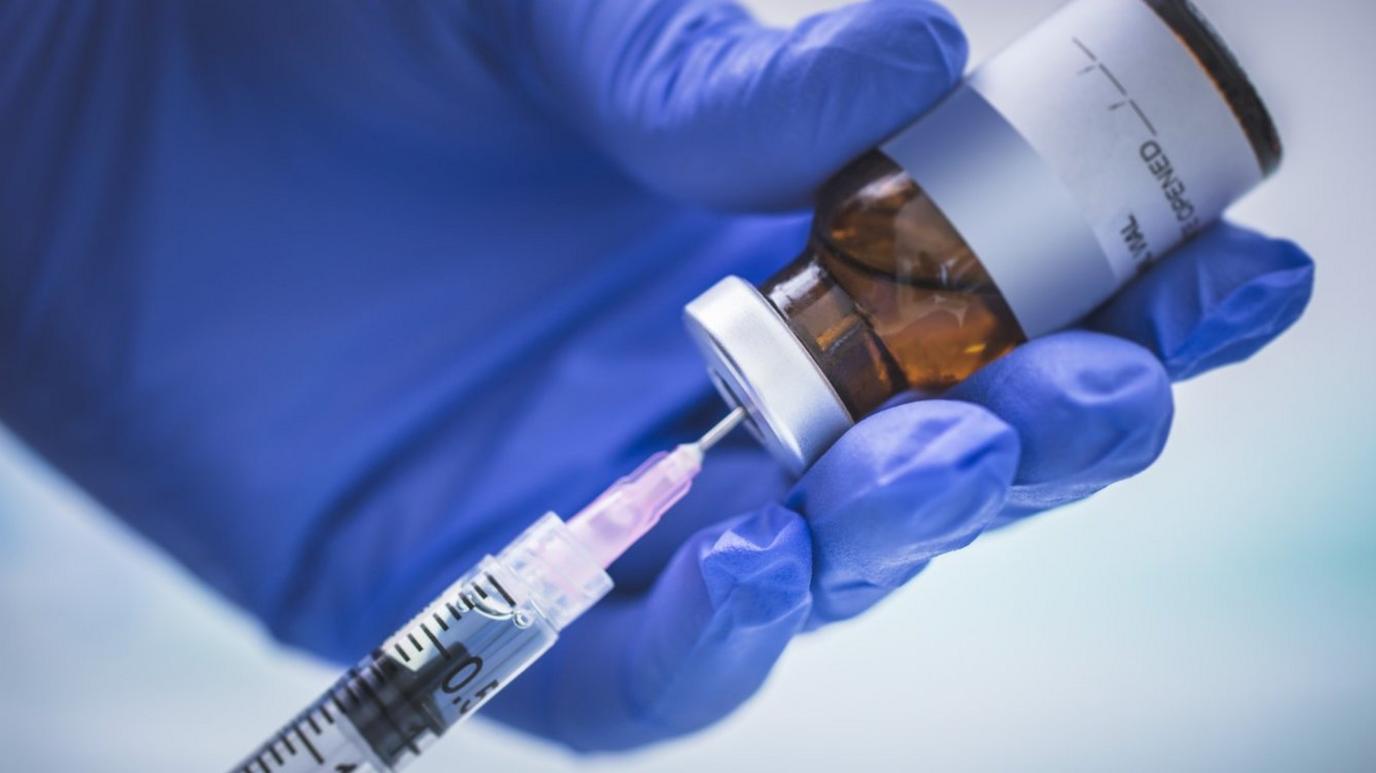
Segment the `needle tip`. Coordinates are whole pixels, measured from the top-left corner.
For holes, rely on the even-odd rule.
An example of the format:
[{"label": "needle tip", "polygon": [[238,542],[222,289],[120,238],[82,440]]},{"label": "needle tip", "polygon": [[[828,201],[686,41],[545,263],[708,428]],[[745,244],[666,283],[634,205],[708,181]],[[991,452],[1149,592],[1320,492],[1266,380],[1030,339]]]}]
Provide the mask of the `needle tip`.
[{"label": "needle tip", "polygon": [[694,444],[700,452],[705,452],[715,445],[739,425],[747,415],[744,407],[737,407],[710,429]]}]

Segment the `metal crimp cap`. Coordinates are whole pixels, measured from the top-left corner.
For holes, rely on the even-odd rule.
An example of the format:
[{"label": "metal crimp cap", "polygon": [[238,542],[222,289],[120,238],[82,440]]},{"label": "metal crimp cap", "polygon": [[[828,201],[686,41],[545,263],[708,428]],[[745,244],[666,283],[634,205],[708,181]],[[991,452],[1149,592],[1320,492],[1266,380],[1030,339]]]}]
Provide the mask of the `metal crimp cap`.
[{"label": "metal crimp cap", "polygon": [[830,383],[777,310],[748,281],[729,275],[685,306],[685,321],[690,334],[703,353],[714,382],[727,403],[747,409],[747,425],[760,442],[791,473],[798,476],[855,423]]}]

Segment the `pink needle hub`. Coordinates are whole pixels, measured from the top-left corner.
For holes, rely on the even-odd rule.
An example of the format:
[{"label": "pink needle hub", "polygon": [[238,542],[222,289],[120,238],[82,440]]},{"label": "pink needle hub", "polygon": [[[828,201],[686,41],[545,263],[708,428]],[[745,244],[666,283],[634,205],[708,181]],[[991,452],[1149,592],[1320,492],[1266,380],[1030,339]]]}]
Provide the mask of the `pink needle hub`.
[{"label": "pink needle hub", "polygon": [[603,567],[608,566],[653,527],[664,513],[687,494],[695,477],[700,472],[705,452],[734,428],[745,416],[745,410],[738,407],[696,442],[680,445],[671,452],[657,452],[630,474],[620,479],[568,521],[568,527],[575,537]]}]

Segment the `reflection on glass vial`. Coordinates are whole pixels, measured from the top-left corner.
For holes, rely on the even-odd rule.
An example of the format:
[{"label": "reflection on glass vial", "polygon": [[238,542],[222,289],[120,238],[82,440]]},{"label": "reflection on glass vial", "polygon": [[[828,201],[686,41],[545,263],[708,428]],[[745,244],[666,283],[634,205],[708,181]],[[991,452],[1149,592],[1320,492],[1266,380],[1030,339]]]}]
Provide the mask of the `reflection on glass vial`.
[{"label": "reflection on glass vial", "polygon": [[761,291],[789,321],[854,416],[865,416],[894,394],[909,388],[934,393],[950,386],[1023,341],[1021,328],[971,248],[915,182],[885,155],[873,151],[847,167],[823,189],[815,217],[811,242],[804,254],[765,283]]}]

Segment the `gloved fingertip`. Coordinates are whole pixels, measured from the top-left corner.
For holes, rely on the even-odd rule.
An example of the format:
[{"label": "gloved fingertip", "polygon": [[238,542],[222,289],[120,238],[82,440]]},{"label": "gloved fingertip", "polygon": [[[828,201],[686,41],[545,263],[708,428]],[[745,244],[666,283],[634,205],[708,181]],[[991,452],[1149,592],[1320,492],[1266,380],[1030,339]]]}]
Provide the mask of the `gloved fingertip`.
[{"label": "gloved fingertip", "polygon": [[1151,350],[1161,361],[1174,381],[1190,378],[1208,370],[1245,359],[1288,329],[1300,317],[1312,294],[1315,262],[1297,245],[1227,223],[1220,223],[1181,246],[1098,310],[1086,323],[1090,328],[1131,340]]},{"label": "gloved fingertip", "polygon": [[[704,531],[694,538],[693,557],[680,552],[652,592],[641,622],[644,630],[634,657],[636,676],[629,685],[628,722],[647,737],[679,735],[700,728],[726,715],[757,690],[788,642],[800,630],[810,610],[811,544],[807,526],[797,514],[774,506]],[[706,595],[690,590],[696,582]]]},{"label": "gloved fingertip", "polygon": [[963,73],[969,54],[968,41],[956,18],[941,4],[924,0],[875,0],[850,5],[818,14],[803,21],[795,30],[795,45],[806,51],[815,42],[832,50],[860,57],[871,65],[914,75],[914,86],[936,90],[936,95],[957,83]]},{"label": "gloved fingertip", "polygon": [[1269,247],[1283,267],[1256,277],[1234,289],[1207,309],[1186,336],[1161,353],[1164,364],[1175,379],[1184,380],[1221,366],[1245,360],[1287,330],[1299,319],[1312,296],[1315,266],[1307,254],[1291,241],[1274,240]]},{"label": "gloved fingertip", "polygon": [[813,625],[853,616],[911,578],[935,556],[964,547],[976,538],[1002,506],[1016,471],[1020,445],[1017,436],[1007,424],[979,406],[935,399],[896,406],[864,420],[839,441],[800,482],[793,497],[806,511],[814,542]]},{"label": "gloved fingertip", "polygon": [[[896,423],[911,422],[907,454],[891,456],[884,475],[875,480],[879,485],[864,495],[866,506],[891,507],[894,512],[908,511],[906,536],[923,546],[904,560],[925,560],[968,543],[982,528],[984,516],[998,509],[1015,475],[1020,455],[1020,438],[1006,422],[980,406],[946,401],[897,405]],[[929,417],[934,409],[944,415],[937,419]]]},{"label": "gloved fingertip", "polygon": [[[915,3],[910,0],[889,0],[897,7],[905,10],[914,24],[920,24],[928,39],[928,46],[933,53],[931,61],[940,61],[944,66],[943,77],[948,87],[954,86],[963,75],[969,59],[969,45],[967,37],[953,13],[942,4],[935,2],[923,2]],[[913,14],[914,5],[921,6],[921,14]]]},{"label": "gloved fingertip", "polygon": [[964,68],[969,48],[953,16],[935,2],[890,0],[849,5],[819,13],[786,30],[761,26],[732,4],[644,0],[635,14],[618,7],[598,10],[596,28],[607,38],[603,46],[570,34],[563,14],[537,14],[543,33],[533,39],[550,63],[544,76],[565,99],[560,108],[588,116],[588,136],[635,177],[662,193],[708,206],[736,210],[782,210],[805,206],[815,188],[848,162],[916,118],[955,84]]},{"label": "gloved fingertip", "polygon": [[1169,379],[1160,362],[1145,348],[1112,336],[1085,331],[1068,331],[1033,340],[952,390],[951,396],[984,404],[1014,427],[1021,438],[1023,452],[1008,504],[1013,507],[1050,507],[1079,499],[1118,480],[1134,475],[1149,466],[1163,451],[1173,415],[1173,398]]},{"label": "gloved fingertip", "polygon": [[890,487],[930,486],[944,490],[964,489],[966,480],[984,479],[991,484],[1011,482],[1019,454],[1019,438],[1006,422],[981,406],[947,400],[928,400],[893,406],[863,420],[845,435],[809,470],[792,493],[789,500],[815,524],[847,511],[855,502]]},{"label": "gloved fingertip", "polygon": [[695,731],[726,716],[757,690],[792,637],[802,628],[810,609],[811,540],[807,524],[796,514],[776,506],[704,528],[683,543],[648,592],[609,598],[568,629],[551,654],[532,667],[532,673],[503,693],[510,705],[494,707],[508,718],[581,752],[628,749]]},{"label": "gloved fingertip", "polygon": [[709,543],[704,543],[699,555],[699,568],[713,608],[712,619],[703,629],[727,635],[739,628],[766,626],[804,611],[810,602],[808,588],[811,578],[811,551],[807,526],[796,514],[778,506],[771,506],[750,517],[738,520],[722,531]]}]

